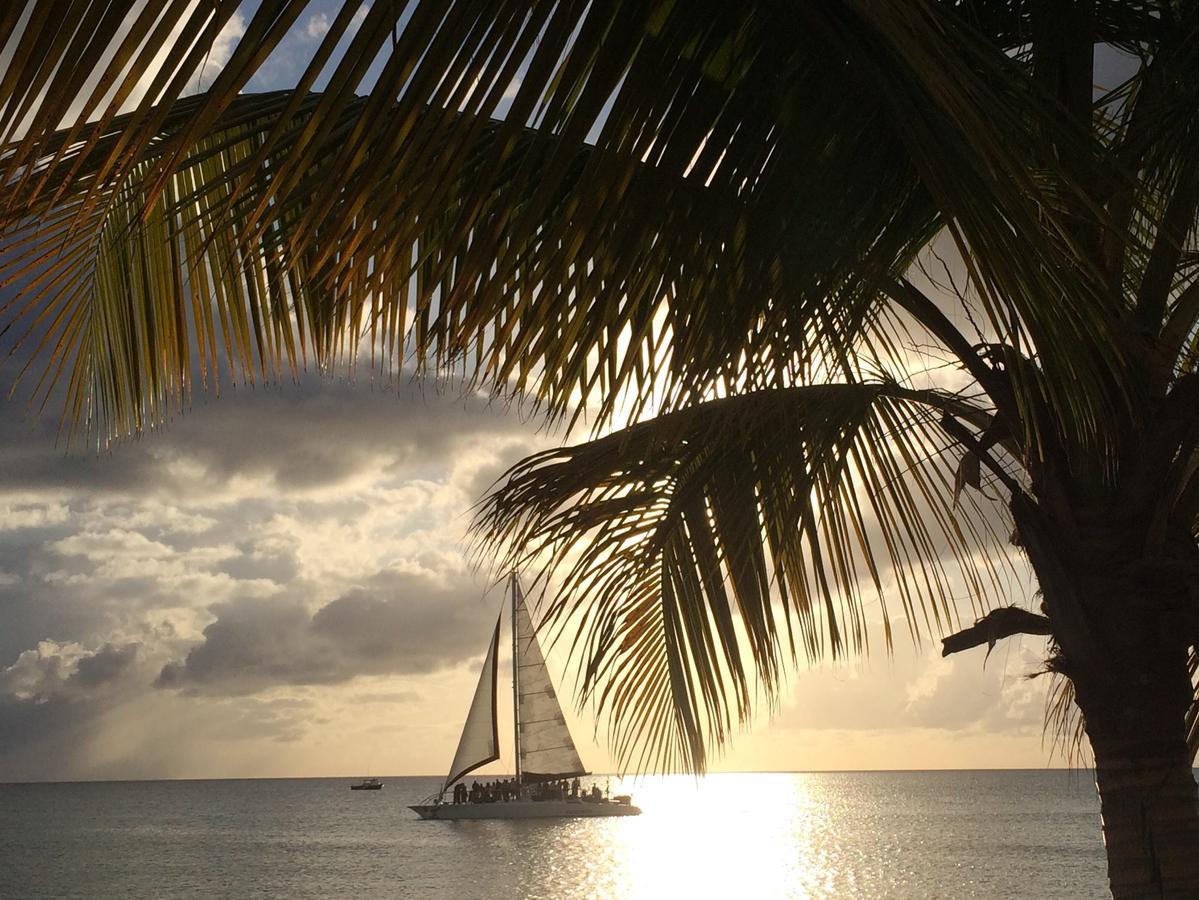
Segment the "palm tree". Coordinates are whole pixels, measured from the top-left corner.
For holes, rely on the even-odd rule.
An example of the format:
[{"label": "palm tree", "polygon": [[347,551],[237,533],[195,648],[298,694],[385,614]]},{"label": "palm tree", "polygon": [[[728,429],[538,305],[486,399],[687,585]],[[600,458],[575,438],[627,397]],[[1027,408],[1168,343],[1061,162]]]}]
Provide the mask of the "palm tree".
[{"label": "palm tree", "polygon": [[[1054,710],[1083,729],[1093,751],[1112,890],[1118,898],[1199,894],[1199,801],[1190,766],[1199,743],[1195,681],[1199,646],[1199,254],[1199,5],[1178,0],[822,2],[436,2],[343,4],[293,91],[239,93],[305,11],[300,0],[263,0],[207,91],[183,96],[238,4],[8,4],[0,16],[11,59],[0,83],[0,281],[9,291],[3,323],[32,403],[62,405],[67,430],[102,441],[159,425],[204,386],[347,361],[395,373],[403,360],[537,401],[550,420],[591,416],[595,439],[521,461],[480,508],[482,535],[515,562],[540,566],[563,587],[547,618],[574,630],[585,695],[611,714],[613,743],[626,761],[698,769],[799,657],[817,660],[868,649],[867,602],[879,601],[885,645],[901,620],[915,638],[954,631],[966,606],[978,621],[944,638],[947,654],[1023,632],[1048,636],[1046,666],[1059,681]],[[1011,553],[1024,553],[1040,581],[1039,611],[1011,604],[1002,573]],[[951,364],[950,377],[913,378],[917,358],[932,355]]]}]

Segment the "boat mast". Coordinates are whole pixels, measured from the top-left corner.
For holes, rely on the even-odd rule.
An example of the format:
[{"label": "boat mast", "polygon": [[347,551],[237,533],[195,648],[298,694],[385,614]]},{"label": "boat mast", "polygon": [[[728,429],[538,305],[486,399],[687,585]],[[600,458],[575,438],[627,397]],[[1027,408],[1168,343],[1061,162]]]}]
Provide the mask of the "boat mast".
[{"label": "boat mast", "polygon": [[513,650],[512,656],[513,711],[514,733],[514,758],[516,787],[520,790],[522,778],[521,767],[521,752],[519,698],[519,673],[520,665],[518,647],[518,630],[517,599],[518,584],[515,570],[510,575],[511,601],[512,605],[511,624]]}]

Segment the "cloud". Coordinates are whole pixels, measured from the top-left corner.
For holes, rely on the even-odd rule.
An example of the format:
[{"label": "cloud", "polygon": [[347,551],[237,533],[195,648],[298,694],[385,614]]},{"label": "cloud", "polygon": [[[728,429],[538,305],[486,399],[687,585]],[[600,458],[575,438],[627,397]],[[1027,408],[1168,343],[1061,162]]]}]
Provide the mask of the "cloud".
[{"label": "cloud", "polygon": [[847,731],[912,728],[958,733],[975,733],[1040,735],[1043,720],[1046,681],[1025,677],[1043,669],[1043,657],[1035,639],[1014,639],[997,649],[984,666],[983,652],[962,653],[943,659],[936,648],[926,647],[924,652],[899,654],[880,663],[828,664],[796,675],[794,690],[775,724],[781,728],[807,732],[834,730]]},{"label": "cloud", "polygon": [[921,727],[992,732],[1040,731],[1043,721],[1046,681],[1036,681],[1026,677],[1043,669],[1044,652],[1034,650],[1039,639],[1029,638],[1030,647],[1019,638],[1011,638],[1011,644],[1003,647],[984,662],[984,656],[978,652],[946,658],[934,654],[916,678],[906,686],[907,701],[902,708],[907,721]]},{"label": "cloud", "polygon": [[183,659],[170,662],[163,667],[155,684],[163,688],[181,688],[212,694],[243,695],[274,686],[342,683],[361,675],[424,674],[458,664],[477,655],[487,627],[488,611],[480,605],[477,582],[465,575],[444,579],[401,571],[381,572],[367,585],[349,591],[310,614],[303,605],[291,600],[260,600],[223,604],[211,608],[217,619],[203,629],[203,640],[191,648]]},{"label": "cloud", "polygon": [[244,16],[240,11],[234,13],[225,23],[216,37],[204,61],[198,69],[190,87],[193,91],[201,91],[209,88],[231,57],[238,43],[245,33],[247,24]]},{"label": "cloud", "polygon": [[[14,521],[24,527],[63,521],[67,512],[52,494],[82,491],[92,495],[156,498],[162,501],[215,501],[254,494],[274,498],[282,491],[292,497],[383,480],[398,483],[413,477],[440,475],[459,449],[486,436],[485,445],[530,441],[531,428],[483,396],[472,393],[453,399],[410,386],[387,390],[310,377],[291,387],[234,391],[222,399],[204,399],[166,429],[101,455],[82,451],[54,451],[56,424],[47,418],[31,423],[22,419],[17,404],[5,403],[0,410],[0,451],[7,463],[0,471],[0,503],[12,496]],[[201,528],[206,522],[192,519],[188,527]],[[10,526],[0,519],[0,530]]]},{"label": "cloud", "polygon": [[305,32],[308,38],[315,40],[323,37],[329,31],[330,25],[329,19],[327,14],[322,13],[312,15],[308,20],[305,27]]},{"label": "cloud", "polygon": [[136,659],[141,645],[137,643],[128,643],[121,646],[106,644],[94,653],[80,658],[76,665],[75,671],[70,677],[70,681],[91,690],[116,681],[130,670]]},{"label": "cloud", "polygon": [[70,517],[69,508],[64,504],[52,502],[48,503],[37,499],[26,499],[0,503],[0,522],[5,530],[40,528],[65,523]]},{"label": "cloud", "polygon": [[135,642],[119,645],[107,643],[94,651],[88,651],[78,644],[41,641],[36,648],[21,653],[13,663],[0,671],[0,699],[12,702],[28,702],[39,704],[58,698],[75,699],[117,683],[131,668],[137,657],[141,645]]},{"label": "cloud", "polygon": [[[331,24],[327,13],[318,13],[310,16],[304,25],[304,34],[311,40],[317,40],[322,38],[328,33]],[[355,10],[346,33],[352,35],[362,24],[370,10],[371,6],[367,3],[360,6]]]}]

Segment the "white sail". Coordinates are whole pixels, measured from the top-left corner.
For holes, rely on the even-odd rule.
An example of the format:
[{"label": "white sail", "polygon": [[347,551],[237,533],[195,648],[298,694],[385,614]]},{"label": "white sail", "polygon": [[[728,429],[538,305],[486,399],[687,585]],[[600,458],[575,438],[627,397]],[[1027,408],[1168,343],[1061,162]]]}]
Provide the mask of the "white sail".
[{"label": "white sail", "polygon": [[568,729],[533,628],[532,621],[518,586],[514,585],[517,595],[514,625],[516,639],[516,658],[514,664],[518,666],[518,709],[520,772],[525,782],[587,774],[582,763]]},{"label": "white sail", "polygon": [[495,631],[489,647],[456,753],[444,788],[448,789],[452,784],[470,772],[499,758],[498,725],[496,707],[497,673],[497,658],[500,624],[498,618]]}]

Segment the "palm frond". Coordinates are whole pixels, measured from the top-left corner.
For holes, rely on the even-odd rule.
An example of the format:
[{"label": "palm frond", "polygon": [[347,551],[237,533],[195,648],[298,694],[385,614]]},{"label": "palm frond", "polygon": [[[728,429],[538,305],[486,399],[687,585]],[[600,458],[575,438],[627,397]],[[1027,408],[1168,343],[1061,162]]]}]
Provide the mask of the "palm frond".
[{"label": "palm frond", "polygon": [[[88,180],[95,185],[118,184],[134,173],[151,146],[161,145],[163,126],[178,100],[189,90],[218,37],[239,8],[237,0],[198,4],[177,0],[166,3],[112,4],[98,0],[68,0],[60,3],[29,2],[7,4],[1,33],[14,52],[0,85],[0,180],[5,189],[0,207],[9,215],[38,203],[48,192],[61,196]],[[160,190],[177,162],[225,110],[298,18],[308,0],[267,0],[261,3],[211,87],[189,105],[189,118],[173,131],[170,147],[156,146],[157,167],[151,178]],[[106,157],[88,170],[63,171],[54,166],[65,149],[80,141],[91,143],[124,112],[121,140],[110,143]],[[82,218],[90,211],[87,204],[76,213]],[[77,159],[90,158],[90,145]],[[59,149],[48,156],[48,145]]]},{"label": "palm frond", "polygon": [[[717,393],[857,374],[857,353],[879,320],[880,286],[894,280],[941,225],[955,234],[984,299],[993,331],[1017,348],[1030,348],[1049,377],[1021,389],[1044,392],[1067,433],[1090,433],[1121,391],[1110,348],[1122,332],[1053,211],[1071,180],[1038,155],[1028,113],[1040,103],[1021,67],[952,4],[812,3],[800,15],[765,4],[661,4],[457,3],[372,4],[341,60],[331,56],[356,7],[347,3],[291,95],[234,96],[300,6],[279,0],[262,6],[212,91],[177,103],[165,87],[133,113],[51,131],[69,83],[55,76],[26,138],[3,149],[5,253],[34,241],[42,222],[55,225],[50,237],[91,235],[90,255],[143,260],[154,286],[112,285],[126,307],[174,328],[181,363],[184,327],[214,337],[206,318],[229,318],[227,348],[261,373],[301,361],[309,348],[322,363],[352,354],[364,329],[393,355],[409,335],[423,358],[541,398],[550,414],[576,413],[598,395],[602,422],[624,393],[641,409],[657,394],[674,407]],[[83,390],[66,404],[73,419],[123,433],[160,421],[188,378],[178,367],[145,361],[132,373],[78,351],[84,323],[116,319],[82,307],[112,303],[99,281],[61,257],[51,260],[38,302],[72,328],[47,378],[104,387],[103,398]],[[21,65],[11,113],[42,84],[31,67]],[[385,63],[367,98],[353,96],[370,60],[381,55]],[[297,308],[312,317],[313,346],[292,335]],[[169,52],[175,74],[192,71],[183,44]],[[110,63],[118,74],[150,65],[138,56]],[[324,94],[306,91],[327,74]]]},{"label": "palm frond", "polygon": [[757,684],[771,703],[789,662],[801,656],[813,661],[866,650],[873,616],[889,648],[894,624],[903,621],[913,638],[954,625],[963,604],[978,610],[1002,590],[996,561],[1004,555],[996,524],[967,498],[954,515],[953,459],[936,421],[944,407],[964,405],[957,398],[885,384],[818,385],[737,395],[687,408],[577,446],[546,451],[517,464],[481,506],[476,524],[492,551],[509,547],[506,563],[554,578],[557,596],[544,611],[548,621],[567,632],[581,671],[581,691],[611,717],[613,746],[624,763],[663,768],[702,769],[710,751],[750,717]]},{"label": "palm frond", "polygon": [[1051,671],[1038,673],[1038,677],[1047,674],[1051,680],[1047,693],[1042,731],[1043,739],[1048,735],[1050,742],[1050,755],[1057,754],[1069,766],[1078,766],[1083,763],[1086,751],[1085,736],[1085,720],[1076,703],[1074,686],[1071,680],[1062,673]]},{"label": "palm frond", "polygon": [[[1137,105],[1137,112],[1148,111],[1136,120],[1138,131],[1128,134],[1128,144],[1141,144],[1143,131],[1155,136],[1151,146],[1144,147],[1139,158],[1142,218],[1134,219],[1134,229],[1145,233],[1148,252],[1129,269],[1139,281],[1137,292],[1141,320],[1168,342],[1172,340],[1171,320],[1177,312],[1194,322],[1193,309],[1181,302],[1188,288],[1196,283],[1195,271],[1187,272],[1183,261],[1199,247],[1199,117],[1195,111],[1199,101],[1199,89],[1194,78],[1173,78],[1163,73],[1160,79],[1169,82],[1158,91],[1154,82],[1146,84],[1142,93],[1150,95]],[[1188,8],[1189,14],[1153,63],[1168,72],[1192,72],[1199,64],[1199,10]],[[1175,374],[1177,344],[1166,343],[1161,378],[1166,379]]]},{"label": "palm frond", "polygon": [[[157,157],[151,156],[134,166],[128,179],[100,187],[90,184],[71,197],[43,201],[8,217],[0,243],[0,285],[8,289],[2,316],[8,351],[27,360],[18,381],[32,372],[37,378],[32,399],[43,405],[53,399],[64,404],[66,422],[88,430],[98,440],[154,428],[190,400],[194,381],[219,389],[218,367],[224,363],[242,380],[275,375],[283,366],[301,364],[308,354],[322,352],[332,330],[329,305],[298,264],[283,269],[267,244],[252,250],[239,246],[232,228],[213,228],[211,210],[230,190],[215,177],[250,154],[263,126],[289,100],[286,94],[240,97],[222,117],[223,126],[193,145],[191,155],[148,204]],[[106,165],[131,116],[99,129],[102,134],[56,154],[56,166],[85,172]],[[179,102],[163,120],[163,135],[185,126],[204,101],[193,98]]]}]

